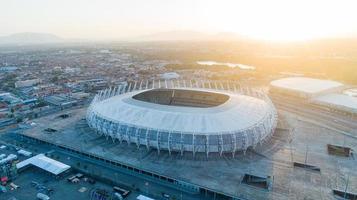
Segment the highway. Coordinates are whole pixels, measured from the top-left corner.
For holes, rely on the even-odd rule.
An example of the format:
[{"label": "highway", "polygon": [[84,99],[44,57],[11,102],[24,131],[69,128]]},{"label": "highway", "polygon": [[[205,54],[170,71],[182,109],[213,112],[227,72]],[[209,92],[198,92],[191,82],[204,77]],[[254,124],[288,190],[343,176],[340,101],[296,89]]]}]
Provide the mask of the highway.
[{"label": "highway", "polygon": [[307,119],[315,121],[317,123],[321,124],[325,127],[339,130],[346,133],[351,135],[357,137],[357,120],[355,117],[347,116],[341,113],[325,110],[319,107],[309,103],[300,102],[294,99],[286,97],[280,97],[273,96],[272,100],[277,109],[290,112]]}]

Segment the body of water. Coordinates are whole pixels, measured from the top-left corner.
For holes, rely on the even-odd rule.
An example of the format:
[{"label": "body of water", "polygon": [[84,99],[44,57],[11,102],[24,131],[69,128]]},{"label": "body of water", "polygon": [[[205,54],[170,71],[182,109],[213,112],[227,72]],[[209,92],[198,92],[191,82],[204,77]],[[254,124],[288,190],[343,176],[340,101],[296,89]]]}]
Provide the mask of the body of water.
[{"label": "body of water", "polygon": [[231,63],[227,63],[212,61],[197,61],[197,64],[202,65],[210,66],[217,65],[222,65],[234,68],[237,67],[243,70],[254,70],[255,68],[256,67],[242,64]]}]

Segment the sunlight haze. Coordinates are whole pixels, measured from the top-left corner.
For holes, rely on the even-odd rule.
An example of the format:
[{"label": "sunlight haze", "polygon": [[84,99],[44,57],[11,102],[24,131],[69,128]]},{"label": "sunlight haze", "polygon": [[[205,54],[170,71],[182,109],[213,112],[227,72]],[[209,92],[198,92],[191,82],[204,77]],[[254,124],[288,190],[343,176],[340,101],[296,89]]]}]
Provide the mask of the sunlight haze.
[{"label": "sunlight haze", "polygon": [[205,0],[152,0],[148,1],[140,0],[53,0],[49,1],[45,0],[1,0],[0,15],[0,36],[21,32],[35,32],[52,33],[64,38],[104,39],[124,39],[161,32],[179,30],[187,30],[213,34],[224,32],[232,32],[240,35],[258,39],[286,41],[331,37],[347,37],[354,36],[357,32],[357,12],[355,12],[357,1],[353,0],[302,0],[298,1],[286,0],[258,1],[228,0],[219,1]]},{"label": "sunlight haze", "polygon": [[0,0],[0,200],[184,200],[263,200],[342,199],[357,200],[357,76],[357,0]]}]

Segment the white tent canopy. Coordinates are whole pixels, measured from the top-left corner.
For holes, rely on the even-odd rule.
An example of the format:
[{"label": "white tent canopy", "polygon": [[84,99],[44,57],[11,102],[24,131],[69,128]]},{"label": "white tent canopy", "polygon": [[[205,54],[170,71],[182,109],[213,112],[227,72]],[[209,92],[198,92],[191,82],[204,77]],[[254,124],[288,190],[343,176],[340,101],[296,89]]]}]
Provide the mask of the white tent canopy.
[{"label": "white tent canopy", "polygon": [[143,195],[139,195],[137,198],[137,200],[155,200],[153,199]]},{"label": "white tent canopy", "polygon": [[20,169],[29,165],[30,164],[40,168],[51,173],[55,175],[58,175],[67,170],[71,167],[70,166],[60,162],[47,157],[43,154],[39,154],[16,164],[16,166],[19,170]]}]

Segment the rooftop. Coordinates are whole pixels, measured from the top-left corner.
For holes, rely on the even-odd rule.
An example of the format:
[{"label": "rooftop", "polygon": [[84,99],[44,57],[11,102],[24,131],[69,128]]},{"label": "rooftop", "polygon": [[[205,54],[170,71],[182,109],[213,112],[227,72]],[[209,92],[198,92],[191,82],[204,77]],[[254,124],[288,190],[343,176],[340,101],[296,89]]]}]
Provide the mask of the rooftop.
[{"label": "rooftop", "polygon": [[47,157],[43,154],[39,154],[16,164],[16,166],[19,170],[20,169],[27,166],[31,164],[55,175],[58,175],[67,170],[71,167],[70,166],[60,162]]},{"label": "rooftop", "polygon": [[49,96],[45,97],[45,101],[46,101],[51,104],[58,106],[64,106],[69,104],[76,103],[77,101],[69,97],[67,97],[63,95],[51,95],[53,96]]},{"label": "rooftop", "polygon": [[[95,114],[105,119],[115,122],[119,122],[123,124],[127,124],[138,127],[143,127],[158,130],[178,132],[211,133],[218,133],[245,130],[259,123],[267,117],[272,108],[270,107],[268,103],[260,99],[248,96],[226,92],[221,95],[230,97],[227,101],[217,106],[203,108],[201,107],[195,107],[171,105],[163,105],[134,99],[132,97],[140,93],[143,94],[142,91],[135,91],[109,98],[100,102],[94,104],[92,109]],[[198,88],[194,91],[200,91]]]},{"label": "rooftop", "polygon": [[311,78],[303,77],[288,77],[290,78],[285,78],[272,81],[271,84],[272,86],[285,89],[311,94],[323,92],[327,90],[338,88],[343,86],[343,84],[339,82],[328,80],[324,80]]},{"label": "rooftop", "polygon": [[331,106],[339,107],[340,108],[348,111],[357,113],[357,97],[347,96],[349,95],[343,94],[332,93],[330,94],[319,96],[313,99],[316,103],[327,104]]}]

